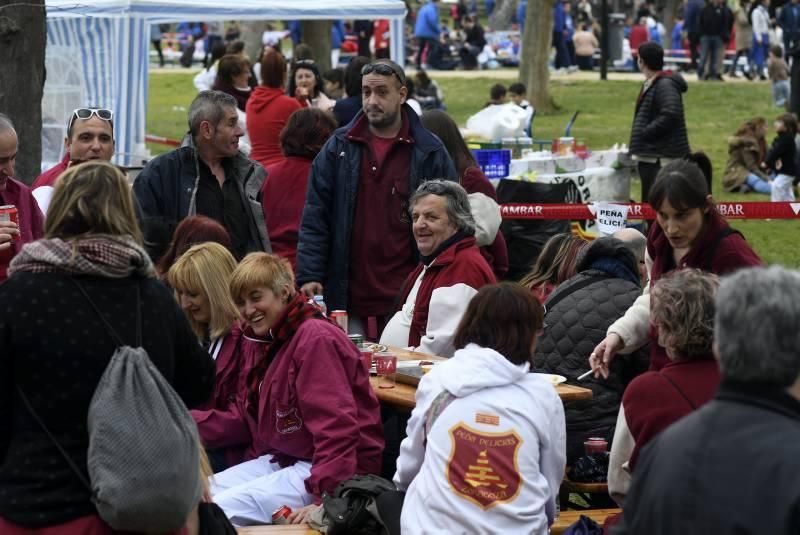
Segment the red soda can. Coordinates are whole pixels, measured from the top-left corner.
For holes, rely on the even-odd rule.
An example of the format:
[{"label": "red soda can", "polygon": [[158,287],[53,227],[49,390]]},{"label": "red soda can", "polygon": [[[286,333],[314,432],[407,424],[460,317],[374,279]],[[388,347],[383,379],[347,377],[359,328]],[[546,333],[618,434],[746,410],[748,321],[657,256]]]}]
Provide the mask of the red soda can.
[{"label": "red soda can", "polygon": [[344,310],[333,310],[328,316],[335,322],[343,329],[345,333],[348,333],[348,313]]},{"label": "red soda can", "polygon": [[[0,222],[9,221],[14,223],[18,225],[18,211],[15,205],[5,205],[0,207]],[[17,241],[20,237],[17,235],[12,235],[12,241]]]},{"label": "red soda can", "polygon": [[272,513],[272,523],[276,525],[283,525],[288,524],[288,518],[292,511],[288,506],[284,505]]}]

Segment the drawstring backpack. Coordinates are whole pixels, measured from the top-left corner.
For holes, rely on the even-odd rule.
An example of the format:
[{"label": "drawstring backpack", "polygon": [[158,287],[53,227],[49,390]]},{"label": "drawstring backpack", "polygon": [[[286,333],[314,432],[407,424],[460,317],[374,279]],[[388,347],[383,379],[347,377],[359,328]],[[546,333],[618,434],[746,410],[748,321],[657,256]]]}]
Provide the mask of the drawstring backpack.
[{"label": "drawstring backpack", "polygon": [[89,438],[87,462],[89,480],[45,426],[20,388],[19,393],[28,410],[91,494],[100,517],[116,531],[161,532],[180,530],[201,497],[197,427],[183,401],[154,365],[142,345],[140,288],[137,283],[136,308],[136,348],[126,345],[79,283],[73,279],[78,288],[106,326],[109,334],[118,345],[97,386],[89,406],[87,421]]}]

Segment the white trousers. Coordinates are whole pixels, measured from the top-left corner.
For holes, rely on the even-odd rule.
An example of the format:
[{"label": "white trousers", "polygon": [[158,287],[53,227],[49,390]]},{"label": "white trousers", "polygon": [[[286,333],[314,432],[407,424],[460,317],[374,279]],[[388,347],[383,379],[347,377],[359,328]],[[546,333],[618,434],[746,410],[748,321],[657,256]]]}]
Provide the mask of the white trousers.
[{"label": "white trousers", "polygon": [[245,462],[218,473],[210,478],[211,492],[213,499],[223,510],[232,523],[237,526],[268,524],[272,522],[271,514],[283,505],[290,507],[293,511],[313,503],[314,497],[305,490],[305,481],[310,475],[311,463],[301,461],[290,467],[280,468],[278,464],[270,462],[272,456],[262,456],[257,459]]},{"label": "white trousers", "polygon": [[793,202],[795,199],[793,188],[793,177],[783,174],[777,174],[773,180],[771,194],[771,201],[776,202]]}]

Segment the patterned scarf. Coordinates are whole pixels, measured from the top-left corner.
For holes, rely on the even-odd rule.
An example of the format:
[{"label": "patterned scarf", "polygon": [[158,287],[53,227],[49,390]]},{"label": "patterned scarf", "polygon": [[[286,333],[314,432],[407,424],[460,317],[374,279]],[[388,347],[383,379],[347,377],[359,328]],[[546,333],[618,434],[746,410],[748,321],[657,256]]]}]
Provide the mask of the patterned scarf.
[{"label": "patterned scarf", "polygon": [[146,251],[139,245],[129,238],[109,235],[96,235],[71,241],[65,241],[59,238],[42,239],[25,245],[12,261],[8,271],[9,276],[17,272],[48,273],[66,273],[72,275],[85,275],[116,279],[126,278],[135,275],[152,278],[155,274],[153,265]]},{"label": "patterned scarf", "polygon": [[316,306],[309,304],[304,296],[298,292],[287,304],[283,314],[275,326],[271,329],[269,338],[265,340],[264,355],[254,366],[249,373],[247,380],[249,409],[256,416],[258,411],[259,387],[266,373],[274,358],[283,345],[296,333],[302,323],[310,319],[320,319],[329,321]]}]

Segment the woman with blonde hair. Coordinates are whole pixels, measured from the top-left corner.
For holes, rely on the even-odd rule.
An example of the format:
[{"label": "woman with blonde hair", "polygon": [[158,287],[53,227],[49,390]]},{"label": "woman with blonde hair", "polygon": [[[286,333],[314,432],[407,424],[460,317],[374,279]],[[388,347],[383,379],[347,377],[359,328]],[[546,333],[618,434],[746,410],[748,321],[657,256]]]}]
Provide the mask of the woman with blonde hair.
[{"label": "woman with blonde hair", "polygon": [[231,277],[230,291],[247,325],[246,336],[261,340],[263,347],[260,359],[248,374],[246,394],[240,397],[240,420],[229,420],[225,434],[249,437],[251,445],[244,456],[249,460],[215,475],[212,485],[213,498],[236,526],[271,522],[270,513],[285,504],[293,510],[289,522],[302,523],[318,506],[323,492],[331,494],[338,484],[357,474],[379,473],[384,443],[378,403],[357,349],[340,327],[328,320],[296,290],[294,276],[288,261],[266,253],[251,253],[244,258]]},{"label": "woman with blonde hair", "polygon": [[576,266],[580,252],[588,245],[588,241],[568,233],[563,233],[552,236],[543,247],[531,271],[519,282],[531,291],[541,304],[545,302],[556,287],[576,274]]},{"label": "woman with blonde hair", "polygon": [[198,338],[216,362],[216,381],[213,395],[206,404],[191,411],[215,472],[221,471],[242,461],[247,441],[235,435],[220,432],[224,427],[223,422],[238,417],[235,401],[237,396],[242,393],[246,377],[258,349],[257,345],[243,338],[239,312],[230,295],[229,284],[237,263],[228,249],[217,243],[210,242],[194,245],[178,258],[167,274],[168,281]]},{"label": "woman with blonde hair", "polygon": [[[89,439],[87,416],[91,398],[119,343],[109,332],[108,324],[129,345],[142,345],[152,362],[189,408],[205,402],[213,390],[214,364],[197,339],[168,289],[156,279],[151,261],[142,246],[142,239],[135,215],[132,194],[124,174],[111,163],[94,161],[70,167],[56,182],[43,239],[25,245],[9,267],[10,278],[0,286],[0,428],[0,533],[111,533],[110,527],[99,517],[89,489],[78,478],[71,463],[88,479],[87,458]],[[137,338],[137,323],[141,323],[141,344]],[[30,405],[24,405],[22,392]]]}]

